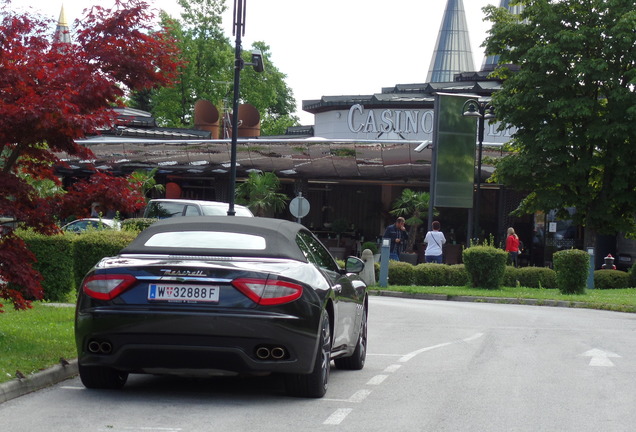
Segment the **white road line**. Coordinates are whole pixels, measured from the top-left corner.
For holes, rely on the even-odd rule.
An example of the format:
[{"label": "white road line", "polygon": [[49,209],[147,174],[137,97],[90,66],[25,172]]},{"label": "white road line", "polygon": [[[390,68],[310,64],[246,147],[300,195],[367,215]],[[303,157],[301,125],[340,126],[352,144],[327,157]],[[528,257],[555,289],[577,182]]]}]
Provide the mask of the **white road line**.
[{"label": "white road line", "polygon": [[447,342],[445,343],[439,344],[432,346],[423,348],[412,352],[404,356],[399,359],[400,362],[406,362],[421,353],[432,350],[451,345],[454,342]]},{"label": "white road line", "polygon": [[387,375],[376,375],[367,382],[367,385],[379,385],[389,376]]},{"label": "white road line", "polygon": [[[423,348],[412,352],[403,356],[398,360],[401,362],[406,362],[419,354],[436,349],[451,345],[460,342],[458,341],[449,342],[443,343],[428,347]],[[461,340],[465,342],[469,342],[479,338],[483,336],[483,333],[477,333],[467,338]]]},{"label": "white road line", "polygon": [[353,395],[348,399],[348,402],[356,403],[360,403],[361,402],[369,396],[371,392],[371,390],[359,390]]},{"label": "white road line", "polygon": [[390,373],[394,373],[395,372],[402,367],[398,364],[394,364],[385,368],[384,372]]},{"label": "white road line", "polygon": [[353,403],[359,403],[363,401],[371,392],[370,390],[359,390],[350,397],[351,398],[345,399],[337,399],[325,398],[321,398],[320,401],[334,402]]},{"label": "white road line", "polygon": [[64,389],[73,390],[85,390],[85,387],[77,386],[61,386],[60,388]]},{"label": "white road line", "polygon": [[351,408],[340,408],[342,409],[338,409],[329,416],[323,423],[323,424],[330,425],[338,425],[349,415],[352,410]]},{"label": "white road line", "polygon": [[464,342],[470,342],[479,338],[483,336],[485,334],[481,333],[476,333],[476,334],[468,338],[463,339]]}]

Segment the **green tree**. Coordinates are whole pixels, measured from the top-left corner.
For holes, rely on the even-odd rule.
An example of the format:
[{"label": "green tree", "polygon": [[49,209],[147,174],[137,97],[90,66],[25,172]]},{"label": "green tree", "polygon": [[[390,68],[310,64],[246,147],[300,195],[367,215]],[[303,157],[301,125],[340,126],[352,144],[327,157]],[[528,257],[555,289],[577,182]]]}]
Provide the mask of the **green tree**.
[{"label": "green tree", "polygon": [[416,237],[419,226],[422,225],[428,216],[428,211],[430,194],[426,192],[417,192],[407,188],[402,191],[401,196],[393,203],[393,209],[389,212],[396,216],[404,217],[409,228],[409,238],[407,244],[406,250],[409,251],[413,250],[416,241]]},{"label": "green tree", "polygon": [[[234,65],[234,45],[223,33],[221,16],[226,9],[225,0],[177,0],[183,11],[179,20],[162,13],[162,24],[170,29],[172,36],[179,41],[179,47],[183,55],[184,63],[173,86],[154,89],[148,98],[152,113],[162,126],[173,127],[189,127],[193,125],[193,111],[195,102],[200,99],[210,100],[220,111],[232,108],[232,100]],[[265,72],[258,73],[248,66],[241,73],[240,100],[255,106],[261,115],[261,135],[283,134],[288,126],[298,125],[298,118],[292,115],[295,109],[295,101],[292,92],[285,82],[286,75],[280,72],[272,62],[268,46],[262,42],[257,42],[249,49],[244,49],[242,55],[246,63],[251,61],[251,50],[258,49],[262,51],[265,64]],[[142,109],[145,99],[140,94],[130,98],[133,106]]]},{"label": "green tree", "polygon": [[146,199],[148,199],[148,195],[151,191],[164,192],[165,190],[165,186],[156,182],[155,176],[159,168],[154,168],[151,170],[137,170],[130,174],[130,178],[132,185],[138,185],[139,193]]},{"label": "green tree", "polygon": [[487,18],[494,24],[485,43],[488,54],[500,54],[500,65],[516,65],[519,69],[500,66],[494,73],[503,80],[502,89],[492,96],[499,121],[518,128],[509,146],[512,154],[498,161],[493,180],[530,192],[517,210],[517,214],[577,207],[574,222],[585,226],[585,245],[593,245],[595,232],[633,231],[636,211],[636,177],[632,174],[636,162],[636,94],[633,89],[636,84],[636,13],[633,2],[621,0],[523,0],[524,10],[518,18],[502,8],[486,7]]},{"label": "green tree", "polygon": [[264,216],[270,212],[281,211],[285,206],[288,199],[286,195],[278,192],[280,186],[280,182],[276,175],[272,172],[267,172],[251,171],[246,181],[238,185],[236,189],[236,201],[240,204],[247,205],[256,216]]}]

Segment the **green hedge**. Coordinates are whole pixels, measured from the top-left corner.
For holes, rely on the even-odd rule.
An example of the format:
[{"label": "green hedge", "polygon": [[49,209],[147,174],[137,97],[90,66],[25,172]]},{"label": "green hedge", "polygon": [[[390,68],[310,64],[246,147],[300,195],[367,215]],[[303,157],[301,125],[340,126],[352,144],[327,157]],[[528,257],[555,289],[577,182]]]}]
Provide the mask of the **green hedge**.
[{"label": "green hedge", "polygon": [[75,281],[78,288],[83,278],[89,270],[103,258],[116,255],[125,247],[136,238],[139,232],[123,230],[121,231],[105,230],[98,230],[94,231],[88,231],[75,237],[73,250]]},{"label": "green hedge", "polygon": [[556,288],[557,286],[555,270],[545,267],[531,267],[515,268],[511,266],[507,266],[504,274],[503,285],[506,286],[514,287],[518,285],[522,287],[539,288]]},{"label": "green hedge", "polygon": [[414,267],[414,284],[418,286],[448,286],[448,276],[447,266],[438,264],[428,263],[422,263]]},{"label": "green hedge", "polygon": [[630,287],[630,275],[626,272],[621,271],[617,270],[608,270],[598,270],[594,271],[594,287],[598,289],[613,289],[626,288]]},{"label": "green hedge", "polygon": [[587,281],[590,262],[590,257],[588,253],[584,251],[575,249],[557,251],[553,255],[553,262],[556,273],[557,285],[558,289],[564,294],[583,294],[587,285]]},{"label": "green hedge", "polygon": [[61,235],[48,236],[28,230],[18,230],[17,233],[25,242],[28,248],[35,256],[37,261],[33,264],[33,268],[43,276],[42,285],[45,300],[57,302],[69,300],[69,296],[75,288],[73,268],[72,249],[73,237],[70,235]]},{"label": "green hedge", "polygon": [[506,252],[493,246],[472,246],[463,250],[463,261],[467,271],[470,276],[471,284],[474,287],[489,289],[498,289],[502,284],[508,256]]},{"label": "green hedge", "polygon": [[122,221],[121,224],[121,229],[127,231],[133,231],[140,232],[144,230],[154,223],[160,219],[152,218],[130,218]]}]

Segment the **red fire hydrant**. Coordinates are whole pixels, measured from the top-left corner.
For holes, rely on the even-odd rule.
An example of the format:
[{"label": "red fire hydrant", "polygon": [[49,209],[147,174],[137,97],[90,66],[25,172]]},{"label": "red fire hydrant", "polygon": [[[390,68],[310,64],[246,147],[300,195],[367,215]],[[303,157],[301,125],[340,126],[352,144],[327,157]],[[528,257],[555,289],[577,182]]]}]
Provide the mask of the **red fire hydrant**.
[{"label": "red fire hydrant", "polygon": [[614,256],[613,258],[611,254],[607,254],[609,255],[604,258],[604,264],[602,265],[602,269],[616,269],[616,267],[614,264]]}]

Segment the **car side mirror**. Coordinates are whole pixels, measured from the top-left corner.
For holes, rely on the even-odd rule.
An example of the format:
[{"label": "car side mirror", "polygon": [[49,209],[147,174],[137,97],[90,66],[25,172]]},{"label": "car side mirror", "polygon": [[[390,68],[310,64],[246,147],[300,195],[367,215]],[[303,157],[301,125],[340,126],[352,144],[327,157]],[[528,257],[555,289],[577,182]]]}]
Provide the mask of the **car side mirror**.
[{"label": "car side mirror", "polygon": [[362,260],[358,258],[353,256],[349,256],[346,261],[345,264],[345,271],[348,273],[359,273],[363,271],[365,265],[363,261]]}]

